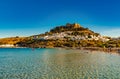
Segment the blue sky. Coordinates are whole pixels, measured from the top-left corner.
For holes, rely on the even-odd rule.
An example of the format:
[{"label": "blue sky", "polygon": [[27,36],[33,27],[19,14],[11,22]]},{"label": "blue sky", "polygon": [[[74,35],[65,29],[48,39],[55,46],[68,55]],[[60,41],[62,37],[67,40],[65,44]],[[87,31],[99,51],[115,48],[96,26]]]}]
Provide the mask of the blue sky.
[{"label": "blue sky", "polygon": [[120,36],[120,0],[0,0],[0,37],[4,37],[19,36],[29,36],[31,35],[43,33],[50,30],[52,28],[59,25],[63,25],[69,22],[70,23],[75,23],[75,22],[80,24],[84,27],[87,27],[96,32],[101,33],[99,34],[115,37]]}]

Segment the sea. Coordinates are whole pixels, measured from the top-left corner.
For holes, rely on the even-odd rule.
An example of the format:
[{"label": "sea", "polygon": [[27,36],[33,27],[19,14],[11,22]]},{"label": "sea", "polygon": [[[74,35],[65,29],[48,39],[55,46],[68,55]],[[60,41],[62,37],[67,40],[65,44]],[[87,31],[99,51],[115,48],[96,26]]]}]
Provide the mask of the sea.
[{"label": "sea", "polygon": [[120,54],[114,52],[114,53],[99,51],[86,50],[72,49],[53,48],[52,49],[48,48],[39,48],[35,49],[31,48],[0,48],[0,79],[120,79]]}]

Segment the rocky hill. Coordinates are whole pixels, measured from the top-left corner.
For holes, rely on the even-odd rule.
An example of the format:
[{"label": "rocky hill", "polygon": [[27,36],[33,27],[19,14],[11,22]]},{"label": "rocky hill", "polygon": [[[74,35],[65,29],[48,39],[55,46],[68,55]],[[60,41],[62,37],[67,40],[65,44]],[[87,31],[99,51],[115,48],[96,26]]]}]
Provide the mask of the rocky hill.
[{"label": "rocky hill", "polygon": [[94,47],[98,47],[103,46],[104,43],[110,40],[111,39],[109,39],[106,37],[102,36],[98,33],[96,33],[92,31],[87,28],[85,28],[80,25],[76,23],[72,24],[68,23],[66,25],[58,26],[52,29],[48,32],[43,33],[45,34],[34,35],[29,37],[29,40],[23,42],[23,41],[16,43],[18,46],[27,47],[39,47],[39,48],[43,47],[41,48],[45,47],[43,48],[50,47],[48,48],[55,47],[91,47],[89,46]]},{"label": "rocky hill", "polygon": [[30,39],[27,37],[19,37],[18,36],[14,37],[2,38],[0,40],[0,47],[16,47],[16,43],[20,42],[24,42]]},{"label": "rocky hill", "polygon": [[79,47],[102,47],[106,48],[111,47],[120,47],[120,39],[116,38],[105,37],[100,35],[99,33],[95,33],[95,32],[87,28],[82,27],[80,24],[75,23],[73,24],[67,23],[66,25],[58,26],[52,29],[48,32],[46,32],[43,34],[35,35],[28,37],[21,37],[15,36],[17,37],[4,38],[0,39],[0,47],[15,47],[13,46],[23,47],[40,48],[46,48],[61,47],[65,48],[66,47],[81,48]]},{"label": "rocky hill", "polygon": [[85,28],[80,25],[76,23],[72,24],[68,23],[67,24],[62,26],[58,26],[52,29],[48,32],[46,32],[43,34],[31,36],[31,39],[35,39],[38,40],[36,39],[41,40],[50,40],[50,39],[54,40],[58,39],[61,40],[65,40],[69,38],[69,39],[74,40],[99,40],[106,41],[110,40],[102,36],[98,33],[96,33],[92,31],[87,28]]},{"label": "rocky hill", "polygon": [[9,45],[16,44],[18,42],[23,41],[27,38],[24,37],[11,37],[7,38],[1,38],[0,41],[0,45],[5,44],[11,44]]}]

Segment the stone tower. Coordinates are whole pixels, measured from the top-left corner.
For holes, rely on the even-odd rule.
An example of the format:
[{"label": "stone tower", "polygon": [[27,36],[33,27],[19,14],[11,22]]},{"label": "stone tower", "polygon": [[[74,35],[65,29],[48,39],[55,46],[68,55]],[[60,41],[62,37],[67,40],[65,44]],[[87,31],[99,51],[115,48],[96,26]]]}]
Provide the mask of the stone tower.
[{"label": "stone tower", "polygon": [[73,26],[75,28],[80,28],[81,27],[80,24],[74,23]]}]

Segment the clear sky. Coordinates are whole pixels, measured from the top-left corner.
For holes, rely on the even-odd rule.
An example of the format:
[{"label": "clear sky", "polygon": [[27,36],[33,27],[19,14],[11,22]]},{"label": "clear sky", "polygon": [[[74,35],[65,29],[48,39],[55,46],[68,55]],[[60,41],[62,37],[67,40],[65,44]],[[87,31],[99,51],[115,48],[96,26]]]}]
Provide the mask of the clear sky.
[{"label": "clear sky", "polygon": [[90,28],[90,29],[103,35],[111,36],[113,37],[120,36],[120,0],[0,0],[0,37],[4,37],[19,36],[26,36],[43,33],[50,30],[50,28],[52,28],[59,25],[63,25],[69,22],[70,23],[80,23],[82,26]]}]

